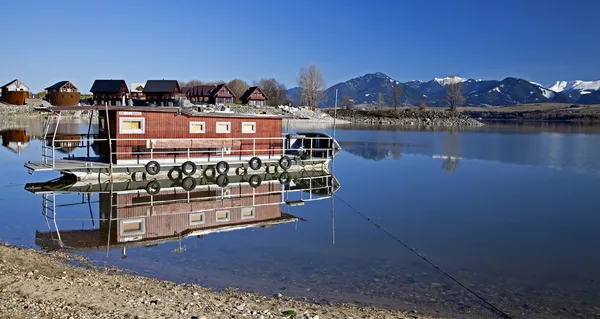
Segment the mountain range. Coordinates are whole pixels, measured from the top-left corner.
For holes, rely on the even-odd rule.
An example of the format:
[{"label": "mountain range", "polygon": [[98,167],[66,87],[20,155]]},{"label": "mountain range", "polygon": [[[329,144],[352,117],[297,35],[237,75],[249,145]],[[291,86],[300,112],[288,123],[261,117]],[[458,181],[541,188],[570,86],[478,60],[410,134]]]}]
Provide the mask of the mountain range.
[{"label": "mountain range", "polygon": [[[550,102],[588,104],[600,104],[600,81],[560,81],[549,87],[520,78],[508,77],[502,80],[479,80],[456,77],[452,79],[448,77],[444,78],[435,78],[429,81],[421,81],[417,80],[402,82],[395,80],[383,73],[379,72],[364,75],[329,87],[326,91],[326,98],[318,107],[330,107],[335,105],[335,93],[338,89],[338,105],[344,96],[353,100],[354,104],[376,105],[380,94],[382,95],[386,105],[393,105],[394,88],[399,85],[403,90],[398,103],[400,105],[418,105],[421,101],[425,100],[428,106],[440,107],[447,106],[444,97],[446,93],[446,85],[451,81],[462,81],[462,92],[466,99],[464,105],[475,106],[500,106]],[[300,88],[290,88],[287,93],[294,105],[300,105]]]}]

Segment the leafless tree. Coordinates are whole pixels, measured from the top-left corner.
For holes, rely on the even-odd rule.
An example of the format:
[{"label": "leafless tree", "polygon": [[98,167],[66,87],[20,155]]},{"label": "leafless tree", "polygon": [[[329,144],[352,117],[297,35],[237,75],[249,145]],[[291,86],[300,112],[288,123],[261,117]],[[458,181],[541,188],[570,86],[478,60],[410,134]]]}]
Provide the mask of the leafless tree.
[{"label": "leafless tree", "polygon": [[410,105],[410,103],[408,97],[405,97],[403,104],[404,107],[409,107]]},{"label": "leafless tree", "polygon": [[383,93],[379,92],[377,98],[377,105],[380,109],[381,108],[385,106],[385,101]]},{"label": "leafless tree", "polygon": [[400,86],[398,85],[394,87],[394,91],[393,104],[394,109],[396,109],[398,104],[399,99],[402,93],[403,93],[403,88]]},{"label": "leafless tree", "polygon": [[240,97],[247,91],[249,87],[248,83],[240,79],[233,79],[227,83],[227,86],[235,96],[237,101],[235,102],[240,103]]},{"label": "leafless tree", "polygon": [[307,68],[302,68],[299,73],[296,80],[298,86],[301,90],[301,104],[307,105],[316,108],[320,102],[324,100],[326,96],[325,92],[327,88],[321,69],[313,63]]},{"label": "leafless tree", "polygon": [[267,103],[269,105],[275,106],[280,105],[287,105],[291,103],[287,95],[287,90],[286,85],[282,83],[273,78],[264,78],[257,82],[257,85],[263,92],[268,98]]},{"label": "leafless tree", "polygon": [[421,100],[419,106],[419,110],[423,111],[427,109],[427,101],[425,100]]},{"label": "leafless tree", "polygon": [[445,101],[449,104],[451,111],[457,111],[458,106],[465,102],[465,98],[462,94],[463,83],[459,79],[456,75],[450,75],[448,83],[446,83],[446,89],[447,93],[445,97],[444,96]]}]

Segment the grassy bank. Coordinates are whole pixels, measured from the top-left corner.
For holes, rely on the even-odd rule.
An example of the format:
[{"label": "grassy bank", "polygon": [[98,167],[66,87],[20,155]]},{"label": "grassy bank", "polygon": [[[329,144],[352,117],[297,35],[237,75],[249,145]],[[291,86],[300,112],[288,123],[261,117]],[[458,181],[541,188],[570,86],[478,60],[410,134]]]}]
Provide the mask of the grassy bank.
[{"label": "grassy bank", "polygon": [[582,123],[600,123],[600,105],[585,106],[574,104],[548,103],[542,104],[532,104],[515,106],[495,107],[465,107],[459,108],[460,112],[472,118],[480,118],[484,120],[500,120],[523,121],[556,121]]}]

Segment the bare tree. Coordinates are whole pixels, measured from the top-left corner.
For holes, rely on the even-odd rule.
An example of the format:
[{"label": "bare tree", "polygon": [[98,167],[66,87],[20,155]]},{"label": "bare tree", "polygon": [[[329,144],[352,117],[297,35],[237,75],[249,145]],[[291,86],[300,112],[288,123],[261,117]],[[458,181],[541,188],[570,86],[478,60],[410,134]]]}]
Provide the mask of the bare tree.
[{"label": "bare tree", "polygon": [[249,87],[248,83],[240,79],[233,79],[227,83],[227,86],[235,96],[236,98],[236,102],[239,103],[240,101],[241,96],[247,91]]},{"label": "bare tree", "polygon": [[410,105],[410,103],[408,97],[405,97],[405,99],[403,103],[404,108],[405,107],[409,107]]},{"label": "bare tree", "polygon": [[381,108],[385,106],[385,101],[383,93],[379,92],[377,98],[377,105],[380,109]]},{"label": "bare tree", "polygon": [[267,103],[272,106],[283,105],[287,105],[291,103],[287,95],[287,90],[286,85],[282,83],[273,78],[269,78],[265,79],[264,78],[257,82],[257,85],[263,92],[268,98]]},{"label": "bare tree", "polygon": [[402,93],[403,93],[403,88],[400,86],[398,85],[394,87],[393,105],[394,109],[396,109],[398,104],[399,99]]},{"label": "bare tree", "polygon": [[353,106],[354,102],[354,100],[349,96],[343,96],[342,98],[342,102],[341,106],[344,107],[349,108]]},{"label": "bare tree", "polygon": [[444,98],[446,102],[448,102],[451,111],[457,111],[458,106],[465,102],[465,98],[462,93],[463,84],[458,77],[454,75],[450,75],[447,83],[446,84],[446,88],[447,94]]},{"label": "bare tree", "polygon": [[312,64],[307,68],[302,68],[299,73],[296,80],[298,86],[301,90],[301,104],[303,104],[316,108],[320,102],[324,100],[326,96],[325,92],[327,88],[321,69],[314,64]]},{"label": "bare tree", "polygon": [[425,100],[421,100],[419,106],[419,110],[423,111],[427,109],[427,101]]}]

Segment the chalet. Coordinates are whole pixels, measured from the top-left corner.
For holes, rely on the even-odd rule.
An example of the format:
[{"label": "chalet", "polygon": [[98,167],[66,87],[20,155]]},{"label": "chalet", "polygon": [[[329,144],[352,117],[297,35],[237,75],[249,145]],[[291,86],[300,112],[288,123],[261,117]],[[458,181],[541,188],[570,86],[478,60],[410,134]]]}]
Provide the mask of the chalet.
[{"label": "chalet", "polygon": [[124,98],[129,92],[128,88],[124,80],[114,80],[95,80],[90,90],[93,94],[93,105],[99,105],[120,106],[124,104],[123,102]]},{"label": "chalet", "polygon": [[250,105],[255,106],[265,106],[267,98],[266,96],[259,87],[255,86],[254,87],[250,87],[241,97],[242,104]]},{"label": "chalet", "polygon": [[179,97],[181,93],[181,89],[177,80],[148,80],[145,85],[142,92],[146,95],[146,99],[150,104],[154,104],[157,106],[174,106],[176,101]]},{"label": "chalet", "polygon": [[230,104],[234,102],[235,96],[229,89],[226,84],[219,84],[210,92],[209,99],[209,103],[216,104]]},{"label": "chalet", "polygon": [[145,99],[146,96],[145,95],[143,92],[144,86],[145,88],[145,83],[135,82],[136,83],[132,83],[130,89],[130,97],[133,99]]},{"label": "chalet", "polygon": [[79,104],[80,98],[80,93],[78,90],[78,88],[68,81],[61,81],[49,87],[45,88],[46,92],[46,97],[51,104],[55,106],[74,106]]},{"label": "chalet", "polygon": [[202,102],[209,103],[212,90],[217,86],[211,85],[201,85],[199,86],[186,87],[182,89],[182,93],[192,102]]},{"label": "chalet", "polygon": [[16,79],[12,81],[1,87],[2,98],[2,102],[9,104],[16,105],[25,105],[25,101],[29,96],[29,87],[19,80]]}]

